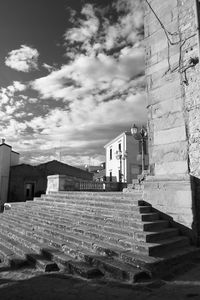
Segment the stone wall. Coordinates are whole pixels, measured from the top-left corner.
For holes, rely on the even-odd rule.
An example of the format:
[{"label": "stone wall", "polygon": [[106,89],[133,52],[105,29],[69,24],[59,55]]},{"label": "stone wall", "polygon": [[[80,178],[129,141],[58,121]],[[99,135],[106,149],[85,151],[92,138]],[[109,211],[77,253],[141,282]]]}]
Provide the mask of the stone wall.
[{"label": "stone wall", "polygon": [[[183,88],[181,82],[181,75],[176,69],[173,73],[171,70],[176,68],[179,63],[180,49],[179,44],[170,45],[166,35],[161,25],[152,11],[146,3],[145,26],[146,54],[146,71],[148,98],[148,125],[150,134],[149,138],[150,142],[150,162],[153,175],[188,174],[187,153],[187,140],[186,125],[184,110]],[[179,12],[177,0],[169,0],[164,3],[158,0],[153,0],[149,2],[152,8],[165,27],[167,31],[178,34],[172,35],[168,34],[173,44],[179,40]]]},{"label": "stone wall", "polygon": [[197,193],[194,192],[200,190],[193,184],[198,185],[198,179],[200,175],[200,98],[199,86],[200,84],[199,64],[196,59],[199,57],[198,35],[195,0],[168,0],[164,2],[159,0],[144,0],[145,16],[146,71],[148,102],[149,159],[151,175],[147,180],[145,187],[144,198],[155,206],[160,210],[172,217],[176,221],[192,231],[198,231],[196,227],[197,221],[200,217]]}]

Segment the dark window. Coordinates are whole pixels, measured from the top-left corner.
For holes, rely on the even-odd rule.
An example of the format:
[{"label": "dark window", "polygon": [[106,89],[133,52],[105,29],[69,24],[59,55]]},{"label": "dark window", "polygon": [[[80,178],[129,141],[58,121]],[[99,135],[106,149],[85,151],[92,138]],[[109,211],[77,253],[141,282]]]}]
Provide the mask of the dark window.
[{"label": "dark window", "polygon": [[112,147],[110,150],[110,160],[112,160]]},{"label": "dark window", "polygon": [[119,151],[121,151],[121,143],[119,143],[118,146]]},{"label": "dark window", "polygon": [[110,172],[110,182],[112,182],[112,172]]}]

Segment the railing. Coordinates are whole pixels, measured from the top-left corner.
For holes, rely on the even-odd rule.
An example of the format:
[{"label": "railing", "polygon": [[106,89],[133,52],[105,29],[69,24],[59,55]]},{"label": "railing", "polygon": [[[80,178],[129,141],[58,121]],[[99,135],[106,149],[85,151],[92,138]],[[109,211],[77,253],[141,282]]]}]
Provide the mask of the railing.
[{"label": "railing", "polygon": [[79,189],[83,191],[86,190],[98,190],[96,191],[103,190],[101,191],[105,190],[105,184],[101,182],[79,182]]}]

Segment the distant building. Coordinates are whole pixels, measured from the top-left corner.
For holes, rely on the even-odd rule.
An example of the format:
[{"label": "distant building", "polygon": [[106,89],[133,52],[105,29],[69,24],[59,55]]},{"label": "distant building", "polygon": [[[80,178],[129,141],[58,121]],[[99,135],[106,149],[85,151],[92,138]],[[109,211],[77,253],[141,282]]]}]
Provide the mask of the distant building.
[{"label": "distant building", "polygon": [[19,153],[13,151],[11,146],[5,143],[5,139],[2,139],[2,143],[0,145],[0,204],[3,205],[7,200],[8,190],[9,184],[9,180],[10,168],[13,166],[17,165],[19,162]]},{"label": "distant building", "polygon": [[[142,148],[141,142],[134,139],[130,132],[124,132],[118,136],[105,145],[104,147],[106,151],[106,179],[110,181],[115,181],[120,182],[131,183],[133,179],[137,178],[137,175],[141,174],[142,167],[141,164],[141,156]],[[144,147],[145,159],[145,163],[146,169],[148,166],[148,158],[147,143],[145,142]]]},{"label": "distant building", "polygon": [[9,202],[16,202],[21,201],[32,200],[36,196],[40,196],[41,194],[46,192],[47,184],[47,176],[59,174],[68,176],[69,179],[74,180],[88,180],[92,182],[93,174],[83,170],[55,160],[35,166],[26,164],[22,164],[10,167],[10,181],[8,199]]},{"label": "distant building", "polygon": [[106,166],[105,162],[104,162],[100,164],[100,167],[99,165],[95,172],[93,172],[93,179],[94,181],[98,181],[101,182],[106,181]]}]

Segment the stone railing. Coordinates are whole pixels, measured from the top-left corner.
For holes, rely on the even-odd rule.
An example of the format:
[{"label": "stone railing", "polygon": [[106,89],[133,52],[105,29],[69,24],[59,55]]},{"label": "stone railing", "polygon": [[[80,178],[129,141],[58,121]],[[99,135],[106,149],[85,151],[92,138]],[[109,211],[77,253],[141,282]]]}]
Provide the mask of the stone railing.
[{"label": "stone railing", "polygon": [[122,190],[122,186],[119,183],[115,182],[104,182],[84,181],[80,181],[73,179],[71,179],[65,175],[51,175],[47,177],[47,188],[46,193],[48,194],[52,192],[65,191],[117,191]]},{"label": "stone railing", "polygon": [[90,181],[86,182],[79,182],[79,190],[83,190],[81,191],[88,190],[105,190],[105,183],[101,182],[97,182]]}]

